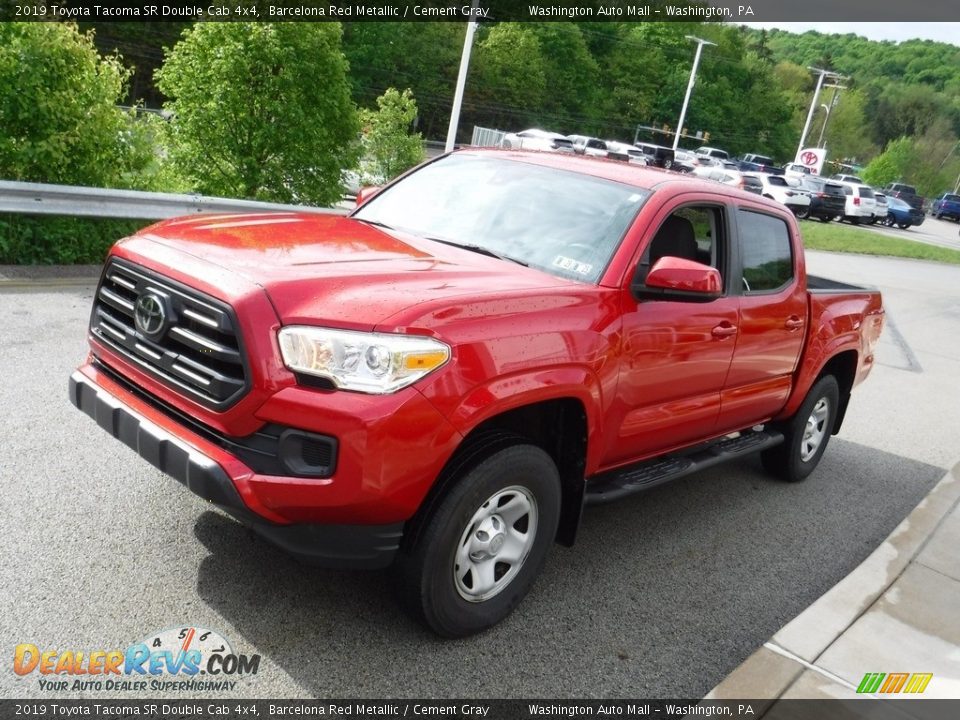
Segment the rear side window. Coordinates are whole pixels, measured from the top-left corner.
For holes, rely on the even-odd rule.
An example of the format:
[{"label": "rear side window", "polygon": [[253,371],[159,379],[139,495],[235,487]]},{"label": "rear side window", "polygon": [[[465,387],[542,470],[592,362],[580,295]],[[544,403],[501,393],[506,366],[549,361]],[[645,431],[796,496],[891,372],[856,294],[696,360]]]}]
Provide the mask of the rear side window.
[{"label": "rear side window", "polygon": [[862,185],[859,189],[861,198],[862,197],[870,198],[874,197],[874,192],[869,188]]},{"label": "rear side window", "polygon": [[793,265],[789,229],[786,223],[781,219],[753,211],[738,210],[738,222],[743,270],[743,288],[746,293],[758,293],[776,290],[788,284],[793,279]]},{"label": "rear side window", "polygon": [[769,176],[768,181],[771,185],[782,186],[787,186],[787,182],[783,177],[777,176]]}]

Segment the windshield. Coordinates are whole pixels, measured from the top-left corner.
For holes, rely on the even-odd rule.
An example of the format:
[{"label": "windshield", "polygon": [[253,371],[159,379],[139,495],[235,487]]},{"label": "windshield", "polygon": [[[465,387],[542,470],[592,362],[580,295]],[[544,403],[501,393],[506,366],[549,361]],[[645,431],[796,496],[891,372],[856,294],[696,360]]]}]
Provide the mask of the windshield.
[{"label": "windshield", "polygon": [[463,246],[516,261],[563,278],[596,283],[643,203],[651,195],[649,191],[577,173],[496,157],[456,153],[425,166],[396,184],[381,191],[352,215],[355,219],[378,224],[423,237]]}]

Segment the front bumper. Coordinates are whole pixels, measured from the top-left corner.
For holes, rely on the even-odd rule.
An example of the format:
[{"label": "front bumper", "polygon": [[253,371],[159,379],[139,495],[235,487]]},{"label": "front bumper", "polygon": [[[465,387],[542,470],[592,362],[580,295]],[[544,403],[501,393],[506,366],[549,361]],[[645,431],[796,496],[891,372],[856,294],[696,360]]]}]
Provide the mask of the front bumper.
[{"label": "front bumper", "polygon": [[133,409],[81,372],[76,370],[69,379],[69,397],[75,406],[96,421],[98,425],[166,474],[171,476],[197,495],[221,508],[285,551],[309,563],[332,567],[383,568],[392,562],[403,534],[403,522],[375,525],[311,524],[304,523],[290,524],[271,522],[251,510],[243,501],[231,477],[220,463],[196,447]]}]

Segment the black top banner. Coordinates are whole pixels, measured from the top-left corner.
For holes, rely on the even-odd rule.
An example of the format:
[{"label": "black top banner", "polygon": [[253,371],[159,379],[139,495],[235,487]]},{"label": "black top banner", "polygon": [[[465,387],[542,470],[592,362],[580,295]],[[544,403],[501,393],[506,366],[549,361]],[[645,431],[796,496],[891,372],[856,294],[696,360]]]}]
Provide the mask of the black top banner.
[{"label": "black top banner", "polygon": [[657,718],[738,718],[773,720],[832,720],[842,718],[861,720],[886,720],[892,717],[919,718],[926,720],[954,720],[960,711],[960,700],[895,700],[891,699],[807,700],[536,700],[270,700],[263,699],[141,700],[61,700],[60,699],[0,700],[0,717],[7,719],[57,720],[78,717],[96,720],[114,720],[120,718],[148,718],[152,720],[198,720],[207,718],[275,720],[281,718],[346,718],[350,720],[434,720],[438,718],[455,718],[465,720],[509,720],[607,718],[630,718],[634,720]]},{"label": "black top banner", "polygon": [[368,0],[364,1],[336,0],[169,0],[163,3],[152,0],[0,0],[0,21],[74,20],[91,21],[177,21],[200,20],[224,21],[401,21],[558,22],[574,20],[595,22],[702,21],[748,22],[755,21],[854,22],[936,22],[960,20],[957,0],[919,0],[909,3],[898,0],[755,0],[684,2],[652,2],[624,0],[479,0],[473,4],[470,0]]}]

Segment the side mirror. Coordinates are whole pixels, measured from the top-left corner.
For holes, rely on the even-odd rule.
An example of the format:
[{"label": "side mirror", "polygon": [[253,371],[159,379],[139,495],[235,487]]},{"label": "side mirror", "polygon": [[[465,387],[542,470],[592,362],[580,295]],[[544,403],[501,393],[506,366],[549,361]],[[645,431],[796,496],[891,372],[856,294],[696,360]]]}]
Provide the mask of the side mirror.
[{"label": "side mirror", "polygon": [[722,297],[722,277],[717,269],[698,262],[677,257],[666,256],[659,259],[650,270],[643,285],[634,288],[636,296],[642,299],[699,302],[706,302]]},{"label": "side mirror", "polygon": [[381,190],[381,186],[363,186],[357,193],[355,200],[355,206],[359,207],[370,199]]}]

